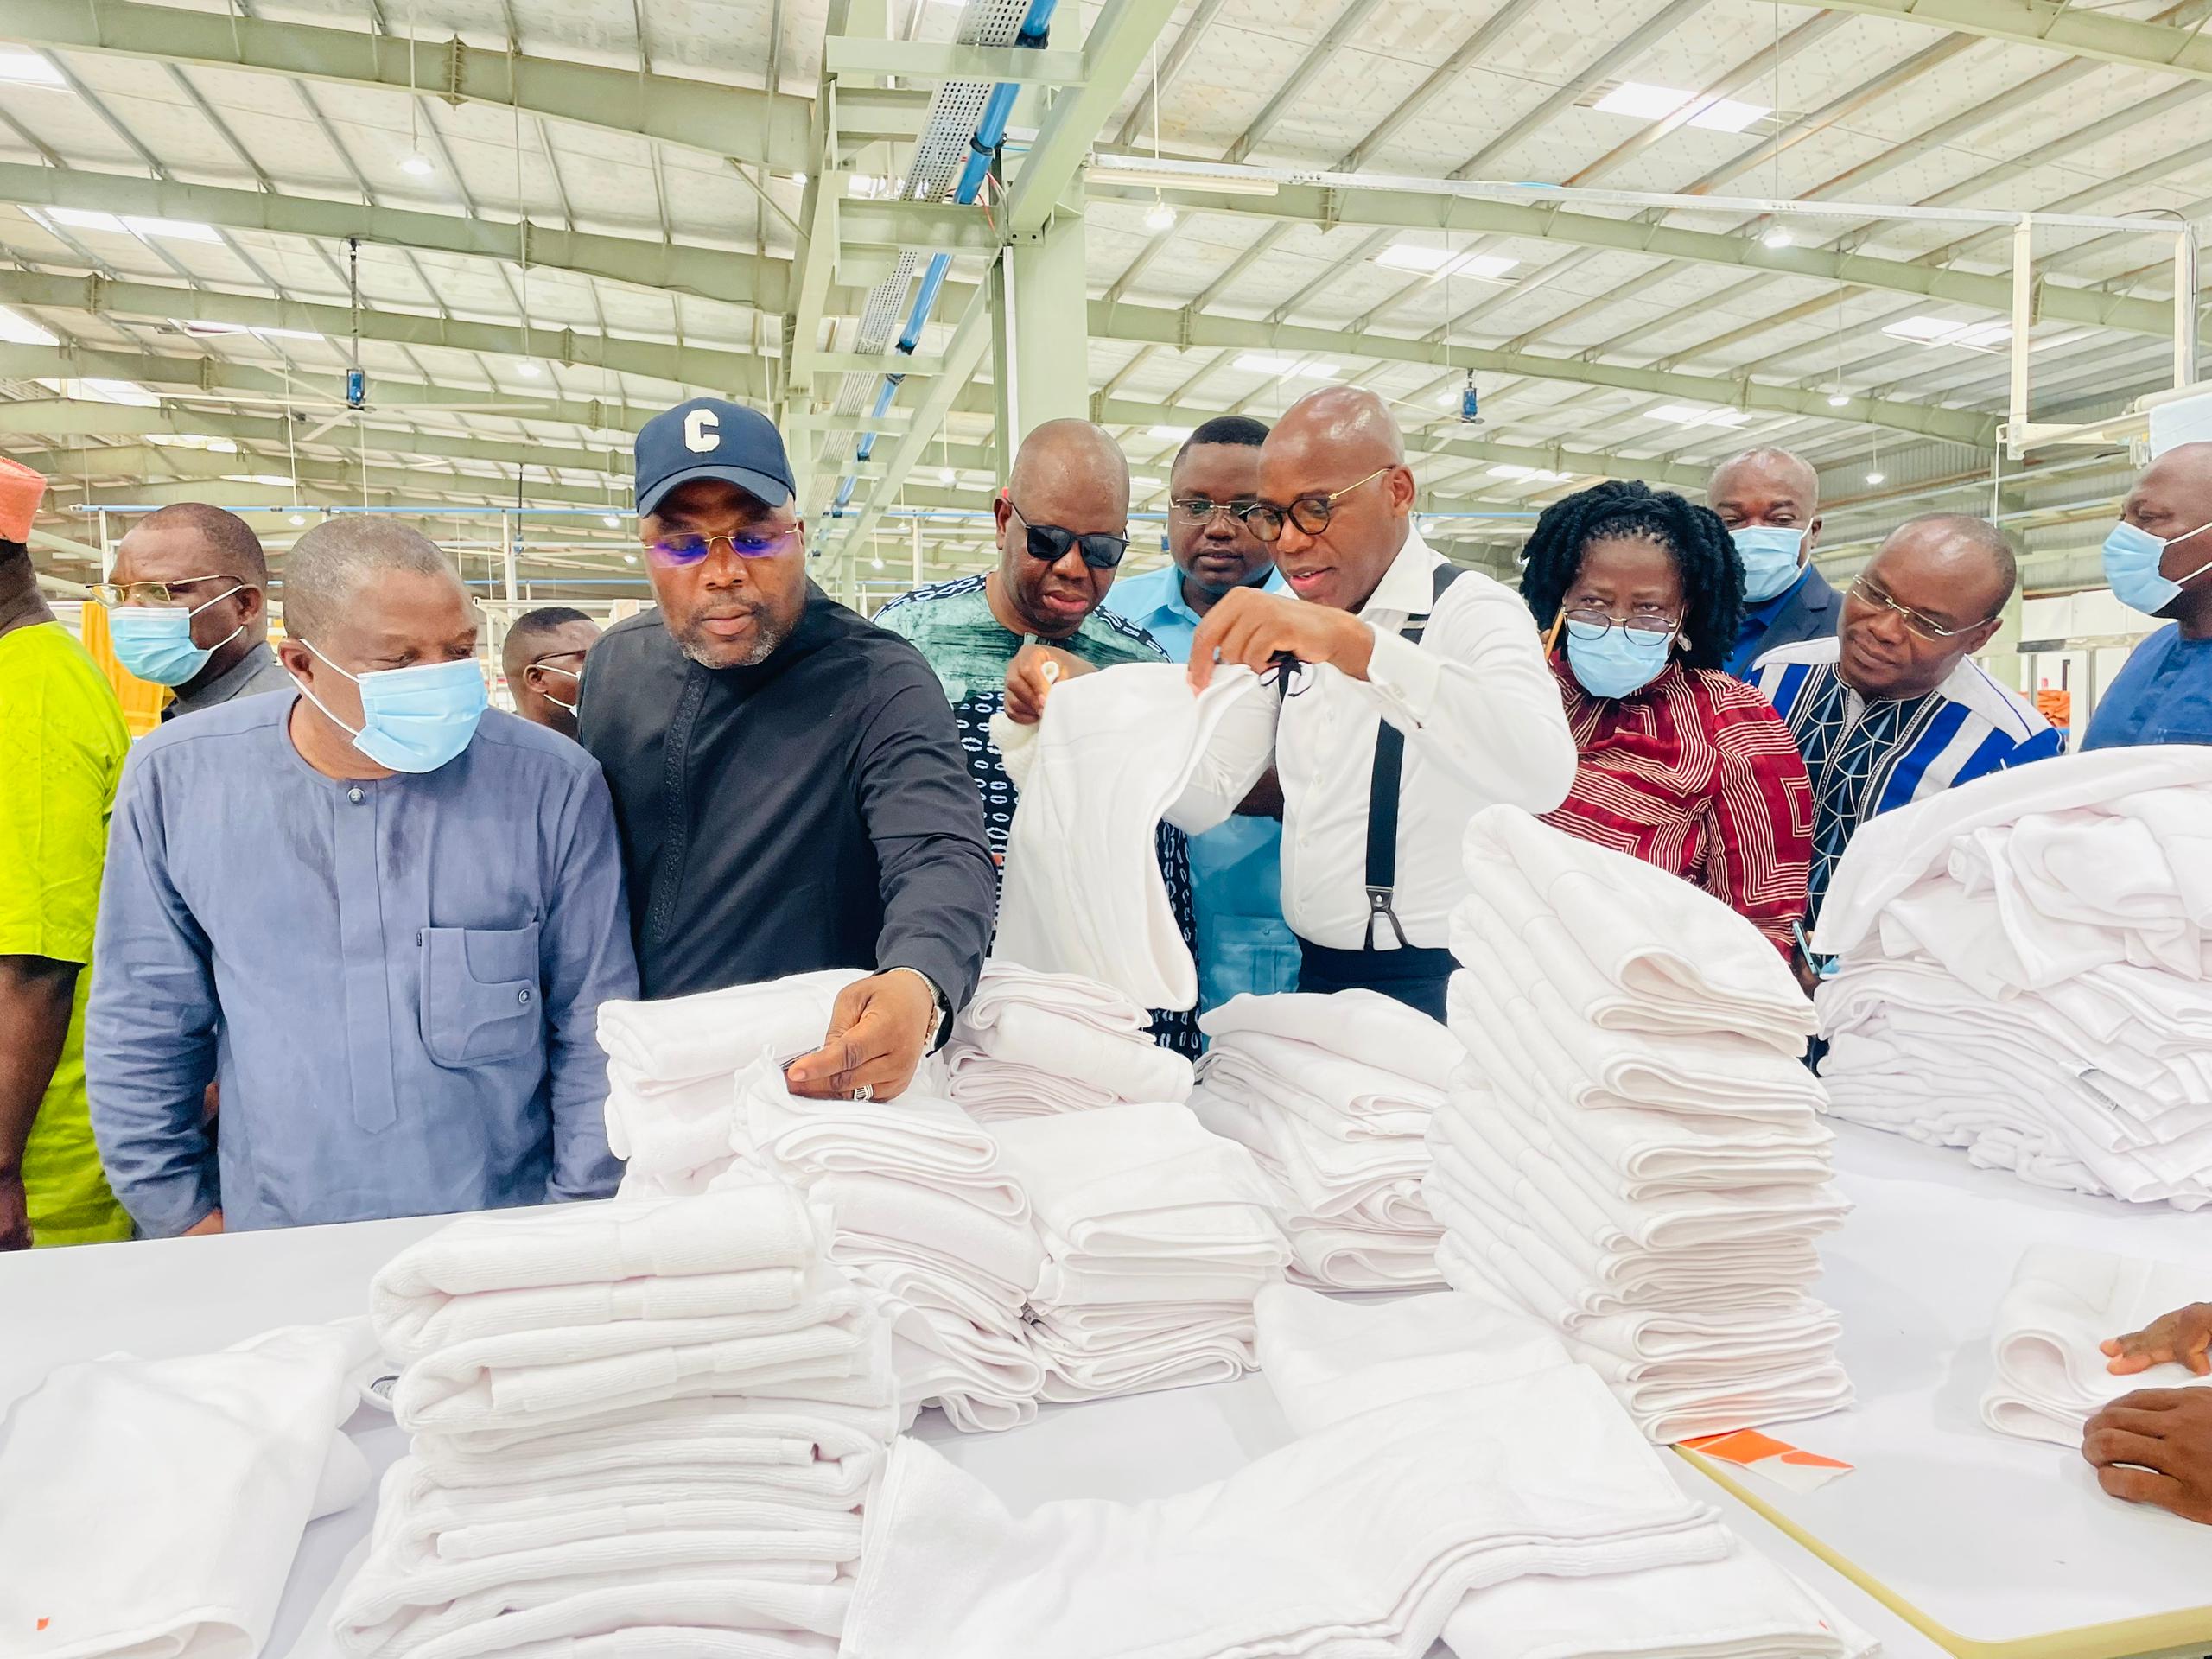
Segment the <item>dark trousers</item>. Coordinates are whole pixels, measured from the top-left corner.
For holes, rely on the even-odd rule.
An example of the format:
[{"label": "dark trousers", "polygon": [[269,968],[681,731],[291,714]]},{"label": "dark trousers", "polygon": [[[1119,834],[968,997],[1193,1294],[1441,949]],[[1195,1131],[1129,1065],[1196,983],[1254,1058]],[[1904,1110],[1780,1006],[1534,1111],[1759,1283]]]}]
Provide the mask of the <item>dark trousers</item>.
[{"label": "dark trousers", "polygon": [[1441,1021],[1446,1018],[1446,987],[1458,963],[1447,950],[1405,948],[1382,950],[1342,950],[1319,946],[1300,938],[1300,992],[1328,993],[1357,988],[1374,990]]}]

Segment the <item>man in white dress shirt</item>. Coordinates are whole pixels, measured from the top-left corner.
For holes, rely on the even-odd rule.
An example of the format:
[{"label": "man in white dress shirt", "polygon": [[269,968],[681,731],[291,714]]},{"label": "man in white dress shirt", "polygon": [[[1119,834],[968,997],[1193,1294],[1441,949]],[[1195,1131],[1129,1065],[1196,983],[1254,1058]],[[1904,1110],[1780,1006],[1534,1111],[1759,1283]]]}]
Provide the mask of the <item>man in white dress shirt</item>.
[{"label": "man in white dress shirt", "polygon": [[[1459,849],[1472,814],[1502,801],[1541,814],[1566,798],[1577,764],[1560,697],[1525,606],[1501,583],[1452,565],[1428,547],[1411,522],[1416,487],[1387,404],[1371,391],[1335,386],[1307,395],[1287,411],[1262,448],[1259,499],[1247,522],[1273,549],[1294,598],[1239,588],[1219,601],[1198,627],[1188,660],[1193,689],[1204,690],[1217,664],[1242,664],[1263,672],[1294,657],[1298,664],[1281,699],[1251,699],[1218,735],[1198,779],[1168,817],[1193,834],[1223,822],[1243,804],[1246,786],[1271,748],[1281,785],[1283,912],[1301,944],[1301,991],[1372,988],[1440,1019],[1453,962],[1446,948],[1449,913],[1468,890]],[[1008,712],[1033,717],[1043,699],[1027,652],[1010,670]]]}]

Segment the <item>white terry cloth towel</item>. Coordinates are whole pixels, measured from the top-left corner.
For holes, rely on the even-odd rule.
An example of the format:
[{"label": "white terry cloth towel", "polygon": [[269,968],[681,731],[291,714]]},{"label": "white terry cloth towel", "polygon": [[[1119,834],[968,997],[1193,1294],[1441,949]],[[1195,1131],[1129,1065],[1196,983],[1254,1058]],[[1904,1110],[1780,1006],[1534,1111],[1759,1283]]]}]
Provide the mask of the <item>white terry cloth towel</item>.
[{"label": "white terry cloth towel", "polygon": [[1242,1033],[1215,1039],[1196,1068],[1201,1082],[1235,1095],[1254,1106],[1295,1115],[1317,1132],[1339,1141],[1358,1142],[1419,1137],[1425,1131],[1428,1116],[1444,1103],[1445,1092],[1414,1080],[1382,1073],[1306,1044],[1256,1033]]},{"label": "white terry cloth towel", "polygon": [[1627,1105],[1688,1114],[1713,1112],[1784,1122],[1816,1112],[1825,1101],[1818,1082],[1796,1057],[1726,1032],[1703,1037],[1611,1031],[1589,1025],[1543,980],[1516,986],[1502,976],[1494,962],[1478,955],[1453,976],[1447,994],[1447,1009],[1463,1042],[1473,1044],[1478,1032],[1500,1045],[1516,1042],[1572,1104]]},{"label": "white terry cloth towel", "polygon": [[[1600,976],[1631,1001],[1600,995],[1596,1001],[1631,1030],[1761,1033],[1777,1052],[1800,1051],[1814,1027],[1806,997],[1785,963],[1751,923],[1726,905],[1653,865],[1554,829],[1516,806],[1494,805],[1473,816],[1464,837],[1463,851],[1474,893],[1531,893]],[[1587,985],[1556,976],[1560,991],[1582,996]],[[1523,932],[1522,940],[1532,952],[1542,950],[1537,938]]]},{"label": "white terry cloth towel", "polygon": [[970,1189],[948,1189],[867,1173],[839,1173],[819,1177],[808,1189],[810,1198],[830,1207],[837,1231],[832,1258],[855,1268],[889,1263],[944,1280],[944,1300],[931,1304],[963,1308],[982,1296],[1010,1316],[1016,1314],[1038,1281],[1044,1260],[1043,1246],[1026,1211],[1013,1219],[969,1201]]},{"label": "white terry cloth towel", "polygon": [[1028,727],[994,715],[990,734],[1020,793],[1006,852],[995,949],[1007,959],[1047,972],[1077,974],[1109,984],[1142,1008],[1192,1008],[1198,997],[1195,963],[1176,924],[1154,852],[1156,827],[1198,771],[1224,718],[1242,699],[1272,696],[1247,669],[1226,670],[1195,698],[1179,664],[1132,663],[1058,684],[1042,721]]},{"label": "white terry cloth towel", "polygon": [[[858,1173],[892,1176],[916,1184],[936,1185],[1000,1217],[1018,1221],[1027,1213],[1027,1199],[1019,1185],[1002,1173],[996,1140],[951,1101],[909,1092],[893,1102],[812,1099],[791,1093],[778,1064],[770,1057],[758,1056],[738,1074],[734,1085],[738,1108],[732,1135],[741,1160],[764,1161],[803,1186],[825,1173]],[[725,1178],[738,1183],[747,1179],[746,1161]]]},{"label": "white terry cloth towel", "polygon": [[855,1504],[879,1469],[884,1448],[899,1431],[899,1413],[894,1402],[865,1407],[818,1402],[725,1397],[665,1402],[602,1422],[532,1433],[493,1431],[416,1435],[411,1453],[432,1479],[445,1489],[480,1491],[492,1498],[588,1483],[612,1485],[677,1474],[702,1484],[776,1493],[834,1508]]},{"label": "white terry cloth towel", "polygon": [[1262,1375],[1292,1427],[1300,1435],[1314,1433],[1365,1412],[1395,1407],[1423,1396],[1472,1388],[1567,1364],[1568,1353],[1551,1327],[1530,1316],[1504,1308],[1484,1296],[1444,1291],[1386,1302],[1348,1302],[1289,1284],[1265,1287],[1255,1300],[1255,1348]]},{"label": "white terry cloth towel", "polygon": [[[336,1645],[352,1659],[488,1659],[533,1643],[626,1630],[630,1625],[674,1623],[754,1633],[768,1653],[810,1656],[823,1650],[806,1636],[834,1639],[848,1612],[853,1580],[807,1575],[772,1562],[667,1562],[583,1570],[494,1586],[442,1602],[413,1601],[404,1584],[368,1575],[378,1561],[373,1554],[340,1599],[332,1626]],[[779,1636],[790,1644],[781,1650],[766,1643]]]},{"label": "white terry cloth towel", "polygon": [[1090,1112],[1002,1123],[995,1128],[1001,1154],[1028,1192],[1050,1257],[1114,1262],[1187,1264],[1199,1269],[1279,1268],[1289,1260],[1288,1249],[1272,1215],[1273,1195],[1246,1148],[1208,1133],[1185,1107],[1171,1103],[1129,1103]]},{"label": "white terry cloth towel", "polygon": [[[1465,1059],[1462,1049],[1442,1023],[1379,993],[1362,988],[1330,994],[1294,993],[1263,996],[1243,993],[1199,1017],[1200,1030],[1217,1044],[1249,1035],[1300,1044],[1370,1070],[1381,1080],[1402,1078],[1440,1092],[1448,1087],[1452,1072]],[[1365,1109],[1361,1097],[1347,1098],[1344,1109],[1357,1114]],[[1394,1102],[1376,1102],[1382,1109],[1395,1109]]]},{"label": "white terry cloth towel", "polygon": [[[1131,1305],[1046,1313],[1032,1325],[1029,1337],[1044,1366],[1041,1398],[1065,1404],[1132,1393],[1231,1381],[1255,1366],[1253,1312],[1249,1299],[1242,1302],[1177,1306],[1171,1308]],[[1109,1322],[1119,1314],[1126,1322]]]},{"label": "white terry cloth towel", "polygon": [[[1005,1084],[1027,1083],[1042,1096],[1038,1109],[1075,1109],[1099,1103],[1092,1096],[1131,1102],[1180,1101],[1187,1096],[1192,1082],[1190,1061],[1154,1042],[1141,1011],[1111,988],[1069,975],[1028,976],[1021,969],[994,963],[987,965],[979,995],[955,1021],[951,1065],[954,1082],[979,1100],[1001,1067]],[[1053,1082],[1080,1079],[1084,1088],[1054,1101]],[[1025,995],[1024,977],[1041,982],[1038,995]],[[1096,985],[1086,1006],[1080,988]]]},{"label": "white terry cloth towel", "polygon": [[2212,1382],[2171,1362],[2126,1376],[2109,1372],[2101,1343],[2143,1328],[2155,1319],[2202,1298],[2209,1274],[2204,1269],[2052,1244],[2036,1244],[2026,1250],[1997,1310],[1991,1344],[1996,1374],[1980,1404],[1983,1421],[1997,1432],[2078,1447],[2086,1420],[2114,1399],[2139,1389],[2201,1386]]},{"label": "white terry cloth towel", "polygon": [[[839,992],[866,976],[861,970],[830,969],[753,984],[650,1001],[611,1001],[599,1005],[597,1028],[600,1044],[620,1077],[638,1091],[731,1075],[766,1049],[789,1060],[821,1046]],[[616,1125],[609,1122],[610,1141],[617,1135]]]},{"label": "white terry cloth towel", "polygon": [[1257,1659],[1274,1655],[1421,1656],[1468,1592],[1531,1573],[1579,1578],[1726,1555],[1730,1539],[1709,1510],[1686,1499],[1593,1375],[1567,1367],[1361,1414],[1268,1454],[1223,1481],[1147,1503],[1080,1500],[1047,1503],[1017,1520],[986,1487],[921,1442],[901,1440],[868,1512],[862,1558],[843,1635],[845,1659]]},{"label": "white terry cloth towel", "polygon": [[390,1332],[404,1341],[454,1300],[482,1293],[569,1286],[603,1286],[645,1278],[742,1273],[760,1269],[801,1270],[819,1256],[828,1230],[796,1192],[772,1187],[756,1187],[723,1197],[626,1204],[579,1203],[466,1215],[403,1249],[375,1275],[370,1297],[380,1340]]},{"label": "white terry cloth towel", "polygon": [[1879,1644],[1800,1581],[1761,1554],[1732,1539],[1728,1554],[1717,1560],[1669,1566],[1564,1583],[1532,1576],[1478,1591],[1465,1599],[1445,1625],[1442,1640],[1459,1659],[1872,1659]]},{"label": "white terry cloth towel", "polygon": [[[2164,824],[2170,812],[2201,821],[2201,804],[2212,788],[2212,751],[2193,746],[2152,746],[2070,753],[2039,774],[2034,767],[1998,772],[1887,813],[1863,825],[1832,878],[1814,942],[1819,951],[1838,957],[1855,949],[1891,903],[1949,859],[1955,842],[1984,828],[2013,823],[2032,815],[2125,810]],[[2131,871],[2103,871],[2097,881],[2126,883]],[[2177,876],[2186,861],[2171,861]],[[2190,872],[2202,880],[2201,863]]]},{"label": "white terry cloth towel", "polygon": [[383,1484],[379,1503],[396,1512],[394,1538],[404,1539],[407,1548],[439,1561],[472,1560],[645,1531],[788,1531],[810,1535],[858,1537],[858,1499],[834,1504],[756,1486],[703,1480],[673,1471],[623,1483],[575,1479],[494,1494],[482,1489],[452,1491],[439,1485],[416,1459],[407,1457],[392,1465]]},{"label": "white terry cloth towel", "polygon": [[391,1390],[391,1404],[401,1427],[416,1430],[557,1423],[691,1392],[738,1393],[747,1382],[798,1382],[867,1375],[878,1323],[872,1299],[842,1273],[822,1268],[794,1307],[696,1319],[639,1320],[511,1332],[436,1349],[406,1364]]},{"label": "white terry cloth towel", "polygon": [[359,1402],[359,1382],[376,1355],[367,1320],[354,1319],[333,1325],[279,1327],[216,1353],[148,1360],[120,1355],[60,1366],[12,1407],[0,1429],[0,1625],[8,1654],[30,1659],[125,1658],[226,1659],[258,1653],[268,1637],[304,1529],[312,1519],[349,1507],[368,1491],[369,1467],[340,1427]]}]

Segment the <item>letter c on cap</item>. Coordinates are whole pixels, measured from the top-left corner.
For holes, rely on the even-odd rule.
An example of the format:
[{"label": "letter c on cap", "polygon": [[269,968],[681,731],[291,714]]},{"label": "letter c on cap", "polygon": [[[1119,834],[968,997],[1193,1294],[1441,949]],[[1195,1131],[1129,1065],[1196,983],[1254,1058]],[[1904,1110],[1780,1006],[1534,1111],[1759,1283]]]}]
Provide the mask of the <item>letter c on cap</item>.
[{"label": "letter c on cap", "polygon": [[684,424],[684,438],[688,448],[696,453],[712,452],[719,448],[718,415],[711,410],[698,409],[687,413]]}]

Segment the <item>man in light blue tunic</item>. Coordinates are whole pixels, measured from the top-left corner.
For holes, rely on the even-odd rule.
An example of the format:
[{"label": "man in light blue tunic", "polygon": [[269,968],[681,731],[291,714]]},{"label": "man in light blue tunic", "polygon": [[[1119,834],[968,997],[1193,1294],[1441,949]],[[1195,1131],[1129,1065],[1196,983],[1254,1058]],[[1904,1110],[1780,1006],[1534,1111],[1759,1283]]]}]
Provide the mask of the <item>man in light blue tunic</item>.
[{"label": "man in light blue tunic", "polygon": [[[421,534],[391,519],[344,516],[304,533],[286,560],[284,664],[301,695],[242,698],[143,738],[127,761],[113,817],[86,1019],[86,1065],[93,1128],[111,1184],[144,1234],[156,1236],[474,1210],[609,1193],[620,1173],[605,1138],[606,1066],[594,1034],[599,1003],[637,993],[612,806],[599,766],[569,741],[486,706],[474,608],[449,561]],[[202,1118],[208,1082],[220,1083],[219,1149]]]},{"label": "man in light blue tunic", "polygon": [[[1198,622],[1223,596],[1242,586],[1287,594],[1269,549],[1251,533],[1243,514],[1256,499],[1260,448],[1270,429],[1256,419],[1233,415],[1213,417],[1197,428],[1177,454],[1170,476],[1169,565],[1117,582],[1101,606],[1147,632],[1178,662],[1186,661]],[[1243,992],[1265,995],[1295,991],[1300,959],[1296,940],[1282,917],[1280,891],[1280,793],[1275,817],[1236,816],[1190,842],[1201,1010],[1211,1008]]]},{"label": "man in light blue tunic", "polygon": [[2171,448],[2146,470],[2124,502],[2121,518],[2104,543],[2104,564],[2108,583],[2122,602],[2170,624],[2142,640],[2097,705],[2082,743],[2085,749],[2157,744],[2212,744],[2212,443],[2190,443]]}]

